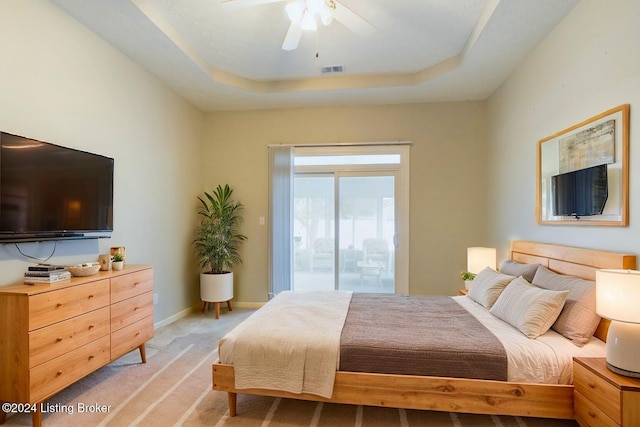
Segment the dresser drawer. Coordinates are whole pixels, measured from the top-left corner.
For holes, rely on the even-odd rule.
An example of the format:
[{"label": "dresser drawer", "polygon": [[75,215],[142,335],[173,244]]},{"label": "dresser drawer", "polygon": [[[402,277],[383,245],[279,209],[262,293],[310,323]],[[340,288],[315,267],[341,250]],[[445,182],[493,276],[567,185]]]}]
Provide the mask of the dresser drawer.
[{"label": "dresser drawer", "polygon": [[153,296],[152,292],[148,292],[111,305],[111,331],[113,332],[142,319],[153,315]]},{"label": "dresser drawer", "polygon": [[31,403],[39,402],[45,399],[49,396],[110,362],[110,342],[109,335],[99,339],[34,368],[30,369],[30,391]]},{"label": "dresser drawer", "polygon": [[143,293],[152,291],[153,287],[153,270],[147,269],[138,272],[120,275],[112,278],[111,281],[111,304],[115,303]]},{"label": "dresser drawer", "polygon": [[575,392],[580,394],[590,402],[597,402],[598,406],[603,413],[610,418],[617,424],[621,424],[621,393],[619,389],[602,378],[598,376],[591,374],[589,370],[582,365],[574,363],[574,388]]},{"label": "dresser drawer", "polygon": [[30,348],[29,367],[33,367],[52,359],[95,340],[101,337],[109,335],[110,331],[109,322],[109,307],[104,307],[85,314],[42,328],[36,330],[29,333],[29,346]]},{"label": "dresser drawer", "polygon": [[109,280],[105,279],[97,281],[61,289],[51,291],[29,297],[29,331],[42,327],[109,305],[110,301],[109,292]]},{"label": "dresser drawer", "polygon": [[574,402],[576,418],[581,427],[618,427],[621,426],[594,405],[592,401],[587,400],[580,392],[574,392]]},{"label": "dresser drawer", "polygon": [[111,358],[115,359],[142,345],[153,337],[154,333],[152,316],[142,319],[111,334]]}]

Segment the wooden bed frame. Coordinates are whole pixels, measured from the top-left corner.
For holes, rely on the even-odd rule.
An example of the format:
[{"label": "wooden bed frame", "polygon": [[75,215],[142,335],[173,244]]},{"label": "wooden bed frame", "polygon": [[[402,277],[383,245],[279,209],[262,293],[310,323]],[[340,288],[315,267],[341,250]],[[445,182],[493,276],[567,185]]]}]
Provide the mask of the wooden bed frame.
[{"label": "wooden bed frame", "polygon": [[[213,390],[228,392],[229,412],[230,417],[236,416],[236,398],[239,393],[346,404],[469,413],[569,419],[574,419],[573,385],[551,385],[436,377],[363,373],[337,371],[333,394],[330,400],[310,394],[295,394],[274,390],[252,389],[235,389],[234,366],[218,362],[213,364]],[[524,263],[539,263],[556,272],[594,280],[596,269],[635,269],[637,256],[550,244],[521,241],[512,241],[510,259]],[[605,341],[609,322],[603,319],[594,335]]]}]

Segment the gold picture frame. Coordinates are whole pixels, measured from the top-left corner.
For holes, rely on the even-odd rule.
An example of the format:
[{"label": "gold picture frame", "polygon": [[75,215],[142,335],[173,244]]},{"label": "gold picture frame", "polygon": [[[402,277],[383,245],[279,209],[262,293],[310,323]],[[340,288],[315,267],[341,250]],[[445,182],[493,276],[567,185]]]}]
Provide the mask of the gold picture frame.
[{"label": "gold picture frame", "polygon": [[[606,111],[564,130],[540,140],[537,147],[536,212],[536,222],[543,225],[614,226],[628,226],[629,210],[629,127],[630,107],[628,103]],[[607,164],[608,197],[602,214],[590,216],[556,216],[553,209],[554,203],[552,191],[552,176],[600,164]]]}]

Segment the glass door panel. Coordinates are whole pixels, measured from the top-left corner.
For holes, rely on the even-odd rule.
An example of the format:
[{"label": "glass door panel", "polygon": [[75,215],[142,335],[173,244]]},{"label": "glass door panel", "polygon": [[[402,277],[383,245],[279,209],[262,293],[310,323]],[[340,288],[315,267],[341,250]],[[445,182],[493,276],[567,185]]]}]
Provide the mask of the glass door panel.
[{"label": "glass door panel", "polygon": [[294,179],[294,216],[293,233],[294,237],[293,262],[294,269],[292,289],[297,290],[335,290],[335,207],[334,173],[309,175],[297,174]]},{"label": "glass door panel", "polygon": [[395,175],[374,176],[359,174],[355,176],[339,176],[338,181],[338,201],[339,229],[337,234],[339,238],[338,253],[339,271],[337,275],[337,289],[361,292],[378,292],[395,293],[395,287],[395,235],[396,231],[395,220]]}]

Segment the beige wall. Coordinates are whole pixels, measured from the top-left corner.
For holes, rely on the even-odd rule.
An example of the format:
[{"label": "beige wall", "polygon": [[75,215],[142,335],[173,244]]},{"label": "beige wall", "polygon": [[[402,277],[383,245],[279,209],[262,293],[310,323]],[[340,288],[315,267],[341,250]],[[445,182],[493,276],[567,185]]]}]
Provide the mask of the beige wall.
[{"label": "beige wall", "polygon": [[[640,137],[637,131],[640,127],[640,27],[638,23],[640,4],[637,0],[620,0],[613,2],[597,0],[582,0],[561,24],[536,49],[488,102],[488,134],[489,154],[492,166],[489,170],[489,182],[492,193],[500,195],[489,206],[490,239],[506,255],[509,239],[524,239],[627,252],[640,255],[640,206],[638,195],[640,184]],[[618,105],[631,103],[630,178],[630,227],[591,227],[535,225],[535,201],[536,151],[537,141]]]},{"label": "beige wall", "polygon": [[[155,268],[155,284],[159,299],[155,315],[156,321],[163,320],[194,304],[198,299],[198,287],[190,245],[195,221],[193,195],[200,189],[199,157],[204,115],[130,60],[48,2],[35,0],[2,0],[0,7],[0,130],[109,156],[115,158],[114,232],[112,238],[79,242],[60,241],[50,262],[66,264],[92,261],[115,245],[127,246],[127,262],[152,264]],[[18,253],[14,245],[0,245],[0,285],[18,283],[30,263]],[[21,251],[33,256],[46,257],[53,249],[53,243],[19,244]]]},{"label": "beige wall", "polygon": [[243,249],[243,265],[236,268],[236,299],[245,302],[266,301],[268,277],[268,226],[259,225],[259,217],[268,218],[268,170],[267,145],[280,143],[289,144],[407,140],[413,143],[411,150],[410,236],[410,293],[415,294],[452,294],[462,285],[458,273],[466,267],[466,246],[484,245],[486,234],[486,181],[484,104],[480,102],[414,105],[303,109],[269,111],[212,113],[207,116],[205,157],[208,163],[205,173],[203,191],[213,189],[217,184],[230,183],[237,199],[245,205],[243,232],[249,238]]}]

